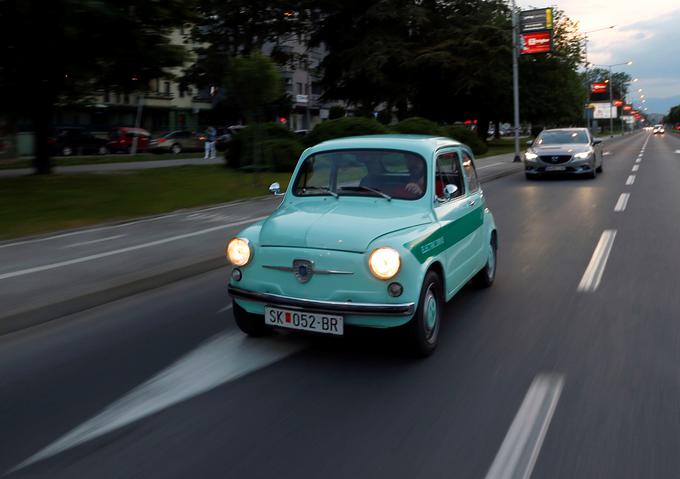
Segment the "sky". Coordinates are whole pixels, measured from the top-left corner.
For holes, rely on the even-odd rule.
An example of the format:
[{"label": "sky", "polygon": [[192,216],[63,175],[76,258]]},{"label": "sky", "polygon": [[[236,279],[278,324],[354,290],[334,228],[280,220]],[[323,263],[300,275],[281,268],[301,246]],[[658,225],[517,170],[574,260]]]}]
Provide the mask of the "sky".
[{"label": "sky", "polygon": [[[588,61],[595,64],[612,64],[633,61],[631,66],[614,67],[614,71],[626,71],[639,81],[631,86],[628,100],[639,106],[646,106],[649,113],[667,113],[670,107],[680,104],[680,0],[561,0],[543,3],[536,1],[517,0],[517,5],[523,9],[553,6],[562,10],[573,20],[578,22],[582,33],[615,25],[614,29],[590,33],[588,37]],[[643,94],[647,103],[641,105],[639,97]]]}]

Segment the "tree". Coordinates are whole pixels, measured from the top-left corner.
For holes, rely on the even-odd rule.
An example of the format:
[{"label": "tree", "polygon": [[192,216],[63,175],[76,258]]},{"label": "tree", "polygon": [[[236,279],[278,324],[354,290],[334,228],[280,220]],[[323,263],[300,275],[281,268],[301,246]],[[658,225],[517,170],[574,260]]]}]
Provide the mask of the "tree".
[{"label": "tree", "polygon": [[56,104],[85,100],[97,90],[106,87],[126,92],[145,90],[150,80],[162,76],[169,77],[168,69],[182,65],[186,59],[184,46],[172,44],[169,35],[173,29],[192,19],[192,2],[185,0],[166,0],[162,2],[152,2],[141,0],[52,0],[48,2],[33,0],[24,0],[20,2],[0,1],[0,43],[2,63],[0,67],[0,102],[5,114],[15,118],[21,114],[30,117],[35,136],[35,166],[38,173],[49,173],[51,169],[48,139],[52,117]]},{"label": "tree", "polygon": [[271,59],[257,52],[253,52],[249,56],[233,58],[227,85],[227,96],[233,98],[234,102],[240,107],[248,122],[262,120],[262,116],[265,106],[280,98],[283,91],[283,82],[277,67]]},{"label": "tree", "polygon": [[665,123],[680,124],[680,105],[678,105],[671,108],[668,114],[664,117],[663,122]]}]

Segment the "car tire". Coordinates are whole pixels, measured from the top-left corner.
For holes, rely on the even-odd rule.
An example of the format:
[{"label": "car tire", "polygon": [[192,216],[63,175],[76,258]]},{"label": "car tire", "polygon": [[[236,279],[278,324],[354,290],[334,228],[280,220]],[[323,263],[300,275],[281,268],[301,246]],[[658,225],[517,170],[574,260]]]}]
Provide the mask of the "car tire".
[{"label": "car tire", "polygon": [[98,148],[98,154],[101,155],[105,155],[109,153],[109,151],[107,147],[106,146],[102,146]]},{"label": "car tire", "polygon": [[438,274],[434,271],[430,269],[425,276],[422,287],[416,312],[405,328],[406,339],[409,351],[417,357],[426,357],[432,354],[437,347],[440,325],[444,307],[443,291],[442,282]]},{"label": "car tire", "polygon": [[64,156],[71,156],[73,153],[73,149],[70,147],[66,146],[61,149],[61,155]]},{"label": "car tire", "polygon": [[595,166],[595,164],[593,164],[593,167],[590,172],[587,176],[587,178],[594,180],[597,176],[597,169]]},{"label": "car tire", "polygon": [[598,173],[602,173],[603,171],[603,160],[600,164],[600,166],[596,168],[596,172]]},{"label": "car tire", "polygon": [[171,152],[174,154],[178,154],[182,152],[182,148],[180,144],[176,143],[174,144],[173,144],[171,148]]},{"label": "car tire", "polygon": [[488,254],[487,261],[483,269],[478,272],[473,279],[473,283],[480,288],[487,288],[493,285],[495,280],[497,264],[497,236],[495,232],[493,232],[488,247]]},{"label": "car tire", "polygon": [[240,330],[249,336],[254,337],[260,337],[272,334],[272,329],[266,326],[264,320],[264,316],[250,313],[241,307],[233,300],[233,312],[236,323]]}]

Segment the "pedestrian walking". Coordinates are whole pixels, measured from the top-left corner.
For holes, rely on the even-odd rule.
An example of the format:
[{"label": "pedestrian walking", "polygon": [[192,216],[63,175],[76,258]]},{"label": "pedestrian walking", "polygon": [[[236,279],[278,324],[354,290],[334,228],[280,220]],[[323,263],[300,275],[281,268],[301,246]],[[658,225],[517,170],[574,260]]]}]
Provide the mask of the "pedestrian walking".
[{"label": "pedestrian walking", "polygon": [[209,126],[206,130],[205,151],[204,159],[216,159],[216,151],[215,147],[216,137],[216,131],[213,126]]}]

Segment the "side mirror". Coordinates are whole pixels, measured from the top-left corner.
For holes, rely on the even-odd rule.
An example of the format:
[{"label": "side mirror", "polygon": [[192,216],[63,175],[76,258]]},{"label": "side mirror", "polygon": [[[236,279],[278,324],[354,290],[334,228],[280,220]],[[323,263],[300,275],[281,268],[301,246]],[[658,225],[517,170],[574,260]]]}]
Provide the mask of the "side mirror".
[{"label": "side mirror", "polygon": [[452,184],[448,184],[444,187],[443,192],[444,196],[446,200],[448,200],[452,198],[456,193],[458,191],[458,187],[456,185]]},{"label": "side mirror", "polygon": [[283,196],[284,194],[280,192],[280,184],[277,182],[275,182],[270,185],[269,190],[274,196]]},{"label": "side mirror", "polygon": [[534,142],[532,141],[534,140],[529,140],[526,142],[527,146],[532,146]]},{"label": "side mirror", "polygon": [[602,143],[602,140],[594,139],[592,143],[593,145],[594,146]]}]

